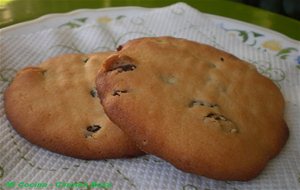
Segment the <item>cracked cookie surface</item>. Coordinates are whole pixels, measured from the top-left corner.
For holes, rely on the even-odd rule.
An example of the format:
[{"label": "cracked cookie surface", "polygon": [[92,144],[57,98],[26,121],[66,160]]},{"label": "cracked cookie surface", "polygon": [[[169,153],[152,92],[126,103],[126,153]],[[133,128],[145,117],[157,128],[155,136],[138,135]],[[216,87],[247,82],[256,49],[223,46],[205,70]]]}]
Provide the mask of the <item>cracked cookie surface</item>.
[{"label": "cracked cookie surface", "polygon": [[117,52],[106,60],[97,76],[96,87],[104,109],[111,120],[115,123],[137,143],[141,150],[163,158],[182,170],[211,178],[225,180],[248,180],[257,176],[271,159],[279,153],[288,138],[288,129],[283,118],[284,100],[280,91],[272,81],[258,73],[255,67],[225,52],[206,45],[186,40],[169,37],[143,38],[130,41],[120,47]]},{"label": "cracked cookie surface", "polygon": [[32,143],[58,153],[78,158],[87,159],[98,159],[128,157],[143,154],[130,139],[117,127],[111,122],[105,114],[99,101],[97,92],[95,86],[95,77],[104,59],[112,53],[108,52],[88,55],[78,54],[72,54],[55,57],[50,59],[35,67],[28,67],[18,72],[12,83],[5,92],[5,108],[7,116],[13,127],[25,138]]}]

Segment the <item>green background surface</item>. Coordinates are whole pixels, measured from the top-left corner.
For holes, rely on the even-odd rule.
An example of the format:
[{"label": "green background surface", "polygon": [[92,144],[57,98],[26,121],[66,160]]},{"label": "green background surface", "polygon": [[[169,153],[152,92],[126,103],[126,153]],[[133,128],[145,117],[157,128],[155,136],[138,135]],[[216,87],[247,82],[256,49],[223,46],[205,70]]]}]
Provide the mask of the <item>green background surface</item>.
[{"label": "green background surface", "polygon": [[[131,6],[154,7],[160,7],[169,5],[180,1],[172,0],[0,0],[0,28],[1,28],[25,21],[37,18],[43,15],[53,13],[60,13],[67,12],[78,9],[87,8],[94,9],[99,8],[110,7]],[[188,0],[180,2],[184,2],[203,12],[218,15],[243,21],[254,24],[277,31],[294,39],[300,40],[300,22],[296,20],[257,8],[242,4],[232,0]]]}]

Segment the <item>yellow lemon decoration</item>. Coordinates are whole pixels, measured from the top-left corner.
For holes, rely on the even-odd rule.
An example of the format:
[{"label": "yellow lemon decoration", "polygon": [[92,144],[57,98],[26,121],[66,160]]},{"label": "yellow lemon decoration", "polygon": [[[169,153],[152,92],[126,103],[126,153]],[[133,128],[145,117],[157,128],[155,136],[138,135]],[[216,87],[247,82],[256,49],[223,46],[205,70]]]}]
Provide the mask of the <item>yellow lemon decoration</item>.
[{"label": "yellow lemon decoration", "polygon": [[267,40],[269,41],[265,41],[262,45],[263,47],[269,49],[273,51],[278,51],[282,49],[282,46],[278,41],[274,40]]},{"label": "yellow lemon decoration", "polygon": [[109,17],[105,16],[103,17],[99,17],[97,20],[98,23],[106,24],[112,21],[113,20]]}]

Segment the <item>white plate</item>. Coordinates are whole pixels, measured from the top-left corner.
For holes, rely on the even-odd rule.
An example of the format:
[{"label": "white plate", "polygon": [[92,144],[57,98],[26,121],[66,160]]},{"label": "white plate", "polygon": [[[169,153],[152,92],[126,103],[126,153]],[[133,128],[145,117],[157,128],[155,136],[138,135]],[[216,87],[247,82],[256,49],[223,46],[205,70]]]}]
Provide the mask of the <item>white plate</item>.
[{"label": "white plate", "polygon": [[[77,28],[87,24],[108,23],[112,21],[139,14],[149,12],[152,8],[134,7],[117,7],[115,8],[91,9],[81,9],[66,13],[56,14],[49,14],[33,20],[21,23],[1,29],[0,30],[1,36],[27,34],[51,28]],[[300,69],[300,42],[275,31],[240,21],[210,14],[205,14],[210,17],[212,21],[226,30],[227,32],[240,38],[244,43],[270,53],[283,59],[288,60],[294,64]]]},{"label": "white plate", "polygon": [[[136,187],[162,187],[158,189],[251,189],[258,187],[287,187],[294,188],[298,183],[298,165],[297,165],[299,145],[297,138],[299,122],[296,117],[300,103],[296,96],[300,86],[299,74],[300,70],[296,69],[293,64],[300,65],[296,62],[289,62],[283,61],[250,47],[246,46],[230,36],[224,34],[223,30],[211,23],[207,18],[182,4],[163,9],[168,12],[156,12],[149,17],[140,15],[154,9],[135,7],[114,8],[93,10],[80,10],[64,14],[58,14],[48,15],[35,20],[19,24],[0,30],[0,45],[2,53],[0,57],[0,125],[0,154],[0,189],[12,185],[9,180],[20,179],[25,182],[52,182],[67,179],[71,182],[80,181],[103,180],[113,183],[113,189],[140,189]],[[209,43],[234,53],[256,65],[258,69],[282,86],[288,107],[287,118],[292,130],[289,144],[279,156],[275,163],[257,179],[246,183],[217,181],[179,171],[162,160],[150,155],[131,159],[117,159],[87,162],[58,155],[32,145],[15,133],[5,117],[3,105],[3,92],[18,69],[31,64],[39,63],[48,57],[62,53],[82,52],[86,53],[93,52],[99,48],[115,49],[121,37],[130,34],[124,40],[136,37],[131,35],[140,34],[144,31],[148,31],[152,34],[162,35],[166,30],[168,35],[178,34],[177,36],[183,35]],[[238,37],[246,44],[272,53],[283,59],[291,59],[299,54],[299,42],[288,38],[278,33],[252,25],[218,16],[208,15],[215,24],[221,26],[230,34]],[[110,33],[102,32],[110,26]],[[67,30],[44,30],[61,28]],[[114,21],[118,24],[106,24]],[[123,19],[131,16],[136,16],[129,19]],[[144,21],[143,25],[136,21]],[[184,9],[186,14],[181,14]],[[171,27],[159,27],[169,25]],[[297,176],[296,180],[292,176]]]}]

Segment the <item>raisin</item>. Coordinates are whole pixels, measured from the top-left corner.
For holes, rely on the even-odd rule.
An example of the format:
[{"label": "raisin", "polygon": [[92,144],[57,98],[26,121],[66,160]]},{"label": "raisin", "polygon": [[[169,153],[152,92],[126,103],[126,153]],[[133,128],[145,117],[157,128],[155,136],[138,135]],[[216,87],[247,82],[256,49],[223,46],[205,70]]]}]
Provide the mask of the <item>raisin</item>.
[{"label": "raisin", "polygon": [[199,100],[192,100],[189,104],[189,106],[190,108],[196,106],[204,106],[212,108],[219,106],[216,104],[207,102]]},{"label": "raisin", "polygon": [[90,91],[90,95],[93,97],[98,97],[97,91],[96,88],[94,88]]},{"label": "raisin", "polygon": [[89,59],[90,58],[86,58],[82,61],[85,63],[87,63]]},{"label": "raisin", "polygon": [[87,131],[95,133],[93,132],[95,132],[99,130],[100,129],[101,129],[100,125],[91,125],[87,127]]},{"label": "raisin", "polygon": [[204,121],[207,119],[208,119],[207,121],[211,122],[211,121],[219,123],[217,124],[219,125],[214,125],[212,126],[217,126],[220,130],[226,133],[237,134],[239,133],[239,129],[238,128],[232,121],[228,119],[224,116],[220,114],[214,113],[210,113],[205,116]]},{"label": "raisin", "polygon": [[126,71],[124,72],[128,71],[132,71],[137,68],[136,67],[134,64],[128,64],[126,65],[121,65],[115,68],[116,69],[120,69],[122,70],[118,72]]},{"label": "raisin", "polygon": [[118,51],[122,50],[123,46],[121,45],[120,44],[117,48],[117,52]]},{"label": "raisin", "polygon": [[86,130],[84,136],[85,134],[85,138],[91,137],[94,133],[101,129],[101,127],[102,126],[98,125],[93,124],[95,125],[90,125],[86,127]]},{"label": "raisin", "polygon": [[219,121],[220,120],[225,121],[229,120],[222,115],[214,113],[209,113],[206,117],[212,118]]},{"label": "raisin", "polygon": [[119,73],[123,72],[132,71],[137,68],[136,67],[134,64],[126,64],[124,65],[120,65],[116,67],[115,67],[112,69],[108,71],[117,70],[118,70]]},{"label": "raisin", "polygon": [[124,56],[120,58],[115,57],[109,58],[111,59],[107,61],[111,63],[109,65],[108,63],[108,68],[106,68],[108,72],[112,71],[117,70],[117,72],[121,73],[122,72],[132,71],[136,69],[138,67],[134,64],[132,63],[134,62],[130,57],[126,56]]}]

